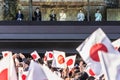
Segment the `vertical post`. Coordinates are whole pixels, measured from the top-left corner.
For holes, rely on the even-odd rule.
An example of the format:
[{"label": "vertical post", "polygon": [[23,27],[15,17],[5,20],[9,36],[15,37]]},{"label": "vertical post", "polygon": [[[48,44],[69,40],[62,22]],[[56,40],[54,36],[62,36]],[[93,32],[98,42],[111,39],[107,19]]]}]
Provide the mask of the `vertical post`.
[{"label": "vertical post", "polygon": [[87,0],[87,4],[88,2],[87,7],[87,21],[90,21],[90,0]]},{"label": "vertical post", "polygon": [[32,0],[29,0],[29,21],[32,21],[32,9],[33,11],[32,6]]}]

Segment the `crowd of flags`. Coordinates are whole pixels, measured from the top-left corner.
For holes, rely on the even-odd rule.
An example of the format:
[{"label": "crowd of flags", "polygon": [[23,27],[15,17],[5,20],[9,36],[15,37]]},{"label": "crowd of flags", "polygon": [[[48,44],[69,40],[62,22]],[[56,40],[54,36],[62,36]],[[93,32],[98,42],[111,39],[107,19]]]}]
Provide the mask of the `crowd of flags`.
[{"label": "crowd of flags", "polygon": [[[97,78],[104,74],[106,80],[120,80],[120,54],[118,50],[120,47],[120,39],[116,40],[117,41],[111,42],[110,40],[101,28],[99,28],[93,32],[88,38],[86,38],[84,42],[79,45],[76,49],[79,53],[81,57],[85,62],[87,64],[85,70],[90,76],[93,76]],[[37,63],[36,61],[41,58],[39,55],[37,51],[32,52],[31,55],[33,59],[30,64],[29,69],[28,71],[24,72],[22,68],[19,68],[18,71],[18,75],[17,77],[15,65],[14,61],[12,57],[12,52],[10,51],[3,51],[2,53],[3,57],[0,61],[0,80],[64,80],[58,76],[50,70],[47,66]],[[71,69],[74,67],[76,59],[76,54],[70,56],[66,56],[66,53],[62,51],[52,50],[54,51],[46,51],[46,53],[44,55],[44,64],[47,64],[47,61],[51,61],[52,59],[52,67],[60,68],[64,68],[69,67],[67,68]]]}]

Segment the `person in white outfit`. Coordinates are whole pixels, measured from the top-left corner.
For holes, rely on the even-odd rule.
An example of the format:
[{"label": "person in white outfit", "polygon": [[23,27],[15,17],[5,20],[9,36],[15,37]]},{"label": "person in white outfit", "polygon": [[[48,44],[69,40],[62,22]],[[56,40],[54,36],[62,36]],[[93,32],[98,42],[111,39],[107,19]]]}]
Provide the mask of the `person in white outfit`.
[{"label": "person in white outfit", "polygon": [[80,21],[84,21],[85,17],[85,16],[82,10],[81,9],[77,15],[77,20]]},{"label": "person in white outfit", "polygon": [[63,9],[59,14],[59,21],[66,21],[66,14]]},{"label": "person in white outfit", "polygon": [[97,12],[95,14],[95,21],[102,21],[102,14],[101,14],[99,9],[97,9]]}]

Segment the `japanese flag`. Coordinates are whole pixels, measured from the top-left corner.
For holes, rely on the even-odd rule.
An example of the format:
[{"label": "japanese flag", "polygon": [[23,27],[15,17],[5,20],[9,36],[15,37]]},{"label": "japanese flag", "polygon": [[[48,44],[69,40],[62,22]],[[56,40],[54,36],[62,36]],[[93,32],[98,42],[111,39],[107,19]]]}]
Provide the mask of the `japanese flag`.
[{"label": "japanese flag", "polygon": [[35,51],[31,53],[32,58],[36,61],[36,59],[37,61],[40,57],[37,52],[38,51]]},{"label": "japanese flag", "polygon": [[0,61],[0,80],[17,80],[16,70],[14,64],[13,57],[12,59],[12,54],[10,54],[8,55],[2,59]]},{"label": "japanese flag", "polygon": [[71,55],[73,56],[69,56],[65,58],[65,62],[67,67],[70,69],[72,69],[74,66],[76,58],[76,55]]},{"label": "japanese flag", "polygon": [[94,76],[95,78],[96,75],[93,71],[89,66],[86,66],[85,71],[85,73],[86,71],[89,76]]},{"label": "japanese flag", "polygon": [[53,60],[53,52],[51,51],[46,51],[45,56],[47,57],[47,61],[52,60]]},{"label": "japanese flag", "polygon": [[80,54],[83,59],[87,64],[89,67],[90,65],[90,67],[96,75],[97,76],[101,76],[102,72],[102,68],[101,67],[99,58],[98,53],[98,51],[110,52],[115,53],[119,53],[119,52],[115,50],[110,41],[106,35],[102,30],[102,29],[99,28],[91,34],[80,46],[79,45],[77,49],[76,49]]},{"label": "japanese flag", "polygon": [[12,52],[10,51],[2,51],[3,58],[4,57],[5,57],[9,55],[12,55]]},{"label": "japanese flag", "polygon": [[99,56],[100,58],[101,65],[105,76],[105,80],[120,80],[120,54],[110,54],[112,53],[108,54],[110,53],[100,52]]},{"label": "japanese flag", "polygon": [[54,55],[53,62],[52,63],[52,67],[65,68],[65,52],[61,51],[57,51],[55,50],[53,51]]},{"label": "japanese flag", "polygon": [[112,44],[117,51],[120,47],[120,38],[112,42]]},{"label": "japanese flag", "polygon": [[28,75],[28,71],[24,71],[21,76],[22,80],[26,80]]}]

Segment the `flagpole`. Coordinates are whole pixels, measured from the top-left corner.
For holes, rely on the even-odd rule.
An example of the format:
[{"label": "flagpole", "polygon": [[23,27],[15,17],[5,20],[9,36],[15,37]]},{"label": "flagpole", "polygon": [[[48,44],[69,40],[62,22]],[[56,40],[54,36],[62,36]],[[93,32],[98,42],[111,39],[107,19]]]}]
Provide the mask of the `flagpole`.
[{"label": "flagpole", "polygon": [[29,0],[29,21],[32,21],[32,0]]},{"label": "flagpole", "polygon": [[87,0],[88,5],[87,8],[87,21],[90,21],[90,0]]}]

